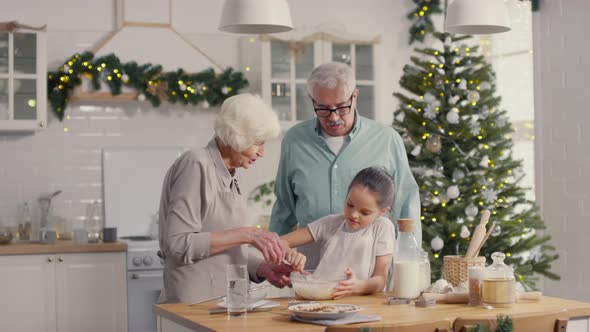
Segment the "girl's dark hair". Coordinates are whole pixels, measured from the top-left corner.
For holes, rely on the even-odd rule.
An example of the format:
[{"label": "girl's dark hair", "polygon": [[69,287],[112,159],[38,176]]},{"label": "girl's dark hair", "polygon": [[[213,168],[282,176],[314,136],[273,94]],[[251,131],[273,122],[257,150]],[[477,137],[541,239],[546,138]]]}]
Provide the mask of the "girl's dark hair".
[{"label": "girl's dark hair", "polygon": [[353,179],[348,188],[348,194],[354,185],[360,185],[367,188],[368,190],[377,194],[377,198],[378,206],[381,208],[391,207],[394,200],[394,184],[392,179],[382,168],[374,167],[368,167],[358,172]]}]

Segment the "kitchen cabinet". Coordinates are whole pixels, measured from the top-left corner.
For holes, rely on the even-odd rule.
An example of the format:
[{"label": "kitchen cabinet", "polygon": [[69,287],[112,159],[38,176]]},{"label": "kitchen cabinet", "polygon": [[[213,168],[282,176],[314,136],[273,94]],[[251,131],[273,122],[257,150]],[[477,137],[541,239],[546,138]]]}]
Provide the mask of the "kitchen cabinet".
[{"label": "kitchen cabinet", "polygon": [[2,328],[8,331],[52,331],[63,332],[86,331],[109,331],[120,332],[127,331],[126,253],[122,252],[108,253],[86,253],[0,256],[0,287],[2,295],[0,299],[0,311],[3,317]]},{"label": "kitchen cabinet", "polygon": [[0,132],[17,131],[32,131],[45,128],[47,120],[47,88],[46,37],[44,31],[34,31],[20,30],[16,32],[0,32]]}]

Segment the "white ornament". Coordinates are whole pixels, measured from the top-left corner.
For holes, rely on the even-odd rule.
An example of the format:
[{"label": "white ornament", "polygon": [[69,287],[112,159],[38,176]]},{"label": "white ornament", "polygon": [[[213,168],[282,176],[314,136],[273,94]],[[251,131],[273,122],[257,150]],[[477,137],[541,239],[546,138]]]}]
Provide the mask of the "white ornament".
[{"label": "white ornament", "polygon": [[440,204],[441,201],[439,197],[437,196],[436,196],[432,198],[431,202],[436,205]]},{"label": "white ornament", "polygon": [[210,106],[209,102],[205,100],[205,101],[202,102],[202,106],[204,109],[208,109]]},{"label": "white ornament", "polygon": [[457,180],[456,181],[463,179],[465,177],[465,173],[461,170],[459,169],[455,169],[452,174],[453,180]]},{"label": "white ornament", "polygon": [[485,155],[482,159],[479,164],[480,167],[487,168],[489,167],[489,156],[487,155]]},{"label": "white ornament", "polygon": [[121,79],[123,82],[127,82],[129,80],[129,76],[127,74],[123,74],[121,78]]},{"label": "white ornament", "polygon": [[470,204],[465,210],[465,214],[469,217],[473,218],[477,215],[479,211],[477,207],[473,204]]},{"label": "white ornament", "polygon": [[225,86],[224,85],[221,89],[222,94],[226,95],[227,94],[228,94],[230,90],[229,87]]},{"label": "white ornament", "polygon": [[448,103],[451,105],[454,105],[459,101],[460,97],[461,96],[453,96],[448,99]]},{"label": "white ornament", "polygon": [[440,68],[436,68],[437,73],[439,73],[441,75],[445,75],[445,71],[444,70]]},{"label": "white ornament", "polygon": [[461,227],[460,236],[460,237],[464,239],[469,237],[471,234],[468,228],[464,225]]},{"label": "white ornament", "polygon": [[458,196],[459,198],[460,193],[459,189],[457,185],[453,185],[448,188],[446,192],[448,197],[451,199],[456,199]]},{"label": "white ornament", "polygon": [[430,106],[427,106],[424,112],[424,117],[425,117],[431,120],[435,118],[437,114],[435,108],[429,105]]},{"label": "white ornament", "polygon": [[459,224],[463,224],[465,220],[463,219],[465,218],[458,218],[456,222]]},{"label": "white ornament", "polygon": [[459,111],[457,108],[453,108],[447,113],[446,117],[447,121],[451,124],[455,124],[459,123],[460,118],[459,115]]},{"label": "white ornament", "polygon": [[187,87],[185,84],[181,84],[180,83],[179,88],[181,91],[186,91]]},{"label": "white ornament", "polygon": [[481,109],[480,111],[481,117],[485,119],[486,118],[490,115],[488,106],[486,106],[484,105]]},{"label": "white ornament", "polygon": [[465,80],[461,80],[461,82],[460,82],[458,87],[462,90],[466,90],[467,88],[467,81]]},{"label": "white ornament", "polygon": [[403,122],[405,118],[405,113],[400,111],[396,117],[394,118],[399,122]]},{"label": "white ornament", "polygon": [[475,136],[480,134],[481,127],[480,126],[477,122],[473,122],[470,130],[471,134]]},{"label": "white ornament", "polygon": [[476,91],[470,91],[467,96],[467,100],[473,103],[479,101],[480,97],[480,94]]},{"label": "white ornament", "polygon": [[480,90],[488,90],[492,88],[492,87],[491,83],[487,82],[482,82],[480,85]]},{"label": "white ornament", "polygon": [[423,98],[425,102],[429,103],[429,104],[435,101],[436,99],[436,98],[432,93],[428,92],[424,95],[424,97]]},{"label": "white ornament", "polygon": [[495,227],[491,234],[491,235],[495,237],[500,235],[501,233],[501,228],[499,224],[495,224]]},{"label": "white ornament", "polygon": [[493,203],[497,198],[497,192],[494,190],[489,188],[485,188],[487,189],[482,190],[482,195],[488,204],[489,203]]},{"label": "white ornament", "polygon": [[430,244],[432,249],[435,251],[440,251],[444,246],[444,241],[437,235],[436,237],[432,239]]},{"label": "white ornament", "polygon": [[422,149],[421,145],[417,145],[411,152],[412,155],[414,156],[418,156],[421,152],[421,147]]},{"label": "white ornament", "polygon": [[146,96],[143,94],[139,94],[137,97],[138,100],[140,101],[144,101],[146,100]]}]

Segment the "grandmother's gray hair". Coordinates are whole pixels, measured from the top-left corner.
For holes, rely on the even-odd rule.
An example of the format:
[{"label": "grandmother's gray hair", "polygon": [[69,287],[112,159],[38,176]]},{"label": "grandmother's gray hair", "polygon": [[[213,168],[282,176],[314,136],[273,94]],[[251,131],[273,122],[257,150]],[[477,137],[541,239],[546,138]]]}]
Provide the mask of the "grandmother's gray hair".
[{"label": "grandmother's gray hair", "polygon": [[236,95],[226,99],[221,106],[221,110],[215,122],[214,128],[216,137],[220,139],[224,145],[228,145],[236,151],[241,152],[260,141],[266,141],[277,137],[280,132],[280,125],[277,114],[259,97],[248,93]]},{"label": "grandmother's gray hair", "polygon": [[318,66],[312,71],[307,81],[307,87],[309,95],[314,98],[313,92],[316,86],[332,89],[336,87],[339,82],[343,84],[345,89],[345,93],[347,96],[351,96],[356,86],[356,83],[354,73],[348,65],[338,62],[330,62]]}]

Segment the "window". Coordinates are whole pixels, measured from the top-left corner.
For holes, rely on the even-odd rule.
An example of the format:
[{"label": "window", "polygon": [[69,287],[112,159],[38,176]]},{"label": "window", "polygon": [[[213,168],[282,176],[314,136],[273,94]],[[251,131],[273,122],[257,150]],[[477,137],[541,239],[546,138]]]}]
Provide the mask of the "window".
[{"label": "window", "polygon": [[333,61],[343,62],[351,66],[355,72],[359,91],[363,98],[358,99],[357,108],[360,114],[369,118],[375,119],[374,60],[373,44],[338,43],[324,40],[303,41],[292,41],[270,40],[263,42],[263,65],[262,84],[263,96],[278,113],[280,121],[294,122],[307,120],[315,117],[310,99],[307,90],[307,79],[313,68],[322,63]]}]

